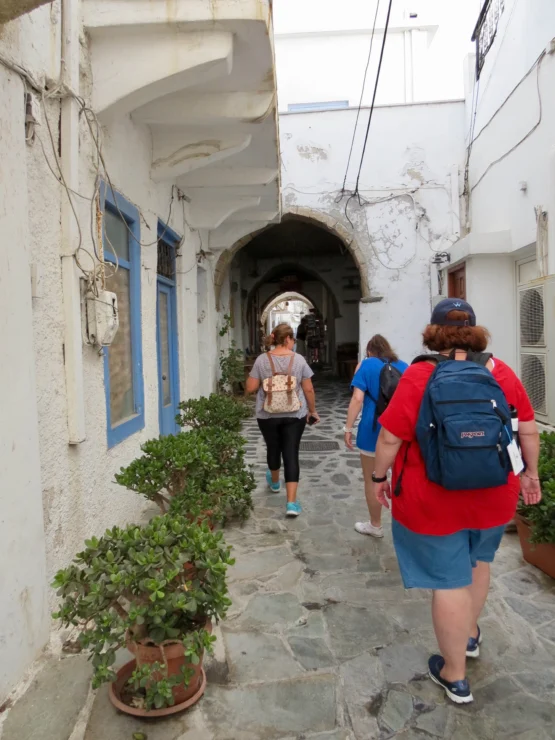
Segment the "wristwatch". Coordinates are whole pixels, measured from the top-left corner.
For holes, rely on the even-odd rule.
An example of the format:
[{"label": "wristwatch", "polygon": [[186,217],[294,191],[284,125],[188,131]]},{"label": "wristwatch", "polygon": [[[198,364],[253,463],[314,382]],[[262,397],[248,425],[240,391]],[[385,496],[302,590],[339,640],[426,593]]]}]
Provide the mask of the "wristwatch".
[{"label": "wristwatch", "polygon": [[353,433],[354,431],[354,429],[353,428],[349,428],[345,425],[343,428],[343,432],[346,433]]},{"label": "wristwatch", "polygon": [[372,476],[372,481],[375,483],[382,483],[386,481],[387,481],[387,475],[386,475],[382,477],[377,477],[375,474],[375,472],[373,472],[371,478]]}]

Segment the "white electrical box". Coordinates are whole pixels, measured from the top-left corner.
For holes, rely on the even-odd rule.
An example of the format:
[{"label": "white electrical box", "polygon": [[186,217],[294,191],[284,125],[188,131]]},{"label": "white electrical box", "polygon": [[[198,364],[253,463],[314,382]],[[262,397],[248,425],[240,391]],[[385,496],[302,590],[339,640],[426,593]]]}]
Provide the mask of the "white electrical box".
[{"label": "white electrical box", "polygon": [[117,297],[116,293],[105,291],[100,291],[98,295],[87,293],[85,300],[86,322],[86,340],[88,343],[98,347],[109,346],[113,341],[119,327],[119,321]]}]

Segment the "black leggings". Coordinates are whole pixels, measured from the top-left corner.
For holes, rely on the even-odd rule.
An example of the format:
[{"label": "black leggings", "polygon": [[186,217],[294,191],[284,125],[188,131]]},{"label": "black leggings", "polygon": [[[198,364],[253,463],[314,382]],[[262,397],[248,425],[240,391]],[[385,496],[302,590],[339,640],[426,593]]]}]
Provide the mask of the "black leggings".
[{"label": "black leggings", "polygon": [[300,443],[306,424],[306,418],[281,417],[266,419],[258,419],[258,424],[267,446],[267,460],[268,468],[272,471],[280,470],[281,464],[281,458],[283,457],[285,479],[286,483],[291,482],[298,482],[300,477],[299,454]]}]

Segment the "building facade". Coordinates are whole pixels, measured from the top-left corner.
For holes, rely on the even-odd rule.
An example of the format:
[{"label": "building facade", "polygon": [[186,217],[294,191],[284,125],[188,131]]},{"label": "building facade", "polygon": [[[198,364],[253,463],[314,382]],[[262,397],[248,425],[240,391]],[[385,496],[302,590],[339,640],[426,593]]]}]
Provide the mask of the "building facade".
[{"label": "building facade", "polygon": [[442,293],[467,298],[475,308],[479,319],[492,332],[492,350],[519,372],[532,399],[539,421],[555,424],[555,264],[555,106],[551,92],[555,82],[555,7],[547,0],[530,3],[520,0],[492,0],[485,3],[474,32],[476,52],[467,62],[466,160],[463,167],[462,200],[462,239],[450,249],[449,261],[441,270]]},{"label": "building facade", "polygon": [[[209,248],[211,234],[229,222],[247,232],[279,216],[279,174],[271,3],[267,0],[194,1],[169,4],[162,1],[58,0],[31,11],[30,3],[10,3],[0,28],[0,197],[2,341],[6,353],[2,367],[0,464],[3,515],[0,519],[0,559],[14,566],[2,569],[0,703],[49,640],[51,595],[48,585],[57,569],[66,566],[88,536],[141,517],[141,503],[114,483],[114,474],[140,453],[140,445],[149,438],[175,431],[175,411],[179,400],[211,391],[216,385],[219,351],[213,274],[216,260]],[[101,346],[114,320],[113,300],[118,304],[119,328],[110,346]]]}]

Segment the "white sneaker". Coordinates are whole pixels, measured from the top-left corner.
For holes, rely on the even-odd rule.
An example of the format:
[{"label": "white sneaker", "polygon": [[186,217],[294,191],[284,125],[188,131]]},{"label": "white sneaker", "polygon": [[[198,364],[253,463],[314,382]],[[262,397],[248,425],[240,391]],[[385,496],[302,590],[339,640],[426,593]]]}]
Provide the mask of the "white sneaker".
[{"label": "white sneaker", "polygon": [[372,525],[370,521],[364,522],[357,522],[355,525],[355,529],[358,533],[369,536],[377,538],[384,538],[384,532],[382,526],[378,527]]}]

